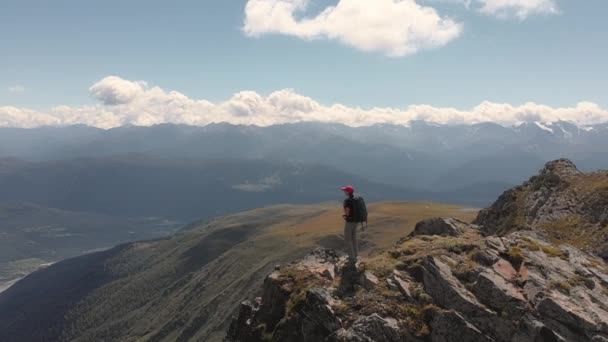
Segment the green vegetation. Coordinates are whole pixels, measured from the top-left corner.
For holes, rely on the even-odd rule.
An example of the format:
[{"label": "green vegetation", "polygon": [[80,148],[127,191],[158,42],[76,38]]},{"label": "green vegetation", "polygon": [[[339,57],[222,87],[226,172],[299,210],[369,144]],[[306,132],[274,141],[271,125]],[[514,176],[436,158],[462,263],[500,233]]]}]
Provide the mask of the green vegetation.
[{"label": "green vegetation", "polygon": [[572,286],[584,286],[590,289],[594,289],[596,285],[592,279],[579,275],[575,275],[568,279],[568,283]]},{"label": "green vegetation", "polygon": [[[524,236],[525,237],[521,237],[519,245],[520,246],[530,251],[543,251],[547,256],[552,257],[558,257],[564,259],[568,258],[566,253],[559,248],[554,246],[542,244],[528,237]],[[513,247],[509,253],[517,254],[521,254],[521,248],[517,247]],[[519,257],[515,256],[516,259],[519,259]]]},{"label": "green vegetation", "polygon": [[393,271],[396,267],[399,262],[387,254],[383,254],[368,261],[363,265],[361,269],[362,271],[366,270],[370,270],[374,275],[382,277],[388,277]]},{"label": "green vegetation", "polygon": [[567,257],[561,249],[556,247],[547,245],[543,245],[542,248],[543,252],[548,256],[552,257],[567,258]]},{"label": "green vegetation", "polygon": [[567,281],[554,281],[551,283],[551,287],[565,294],[569,295],[572,288],[572,285]]},{"label": "green vegetation", "polygon": [[437,256],[446,254],[446,251],[458,254],[464,254],[473,253],[480,248],[481,239],[478,234],[468,232],[464,235],[459,237],[427,236],[421,236],[405,240],[395,247],[398,250],[408,252],[397,253],[393,252],[392,255],[399,255],[397,259],[411,267],[420,259],[430,256]]},{"label": "green vegetation", "polygon": [[475,278],[474,275],[479,266],[476,262],[469,258],[464,261],[459,263],[454,266],[451,266],[453,274],[459,279],[464,282],[470,282]]},{"label": "green vegetation", "polygon": [[585,228],[586,223],[582,217],[578,215],[571,215],[561,219],[543,224],[541,228],[546,232],[551,242],[556,244],[563,243],[568,243],[580,248],[588,245],[592,237]]},{"label": "green vegetation", "polygon": [[507,253],[508,260],[515,266],[517,266],[514,268],[518,268],[524,260],[524,256],[520,247],[510,247]]},{"label": "green vegetation", "polygon": [[514,231],[526,229],[526,220],[525,216],[526,198],[528,195],[528,191],[521,189],[514,189],[510,194],[510,201],[507,208],[503,208],[504,212],[507,216],[496,229],[496,233],[501,234],[506,234]]},{"label": "green vegetation", "polygon": [[525,236],[521,238],[522,242],[521,246],[531,251],[537,251],[541,250],[541,245],[537,242]]}]

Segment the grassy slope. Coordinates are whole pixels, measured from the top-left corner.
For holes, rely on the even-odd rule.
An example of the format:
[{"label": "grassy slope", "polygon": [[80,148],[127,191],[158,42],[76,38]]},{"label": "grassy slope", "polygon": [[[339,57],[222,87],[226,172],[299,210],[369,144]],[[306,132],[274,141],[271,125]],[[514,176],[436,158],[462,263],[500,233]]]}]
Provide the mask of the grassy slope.
[{"label": "grassy slope", "polygon": [[[284,263],[301,256],[317,245],[336,248],[342,248],[341,238],[342,224],[340,208],[334,204],[311,206],[278,206],[246,212],[190,227],[173,238],[154,242],[142,242],[120,247],[93,259],[94,270],[80,267],[77,273],[70,272],[70,262],[59,263],[34,274],[0,296],[0,340],[19,337],[34,341],[42,336],[78,341],[104,340],[177,341],[195,340],[220,341],[230,318],[241,300],[255,296],[263,277],[278,263]],[[476,213],[453,206],[424,203],[391,202],[370,205],[370,226],[361,236],[364,253],[372,254],[395,243],[399,238],[409,233],[418,220],[434,216],[454,216],[470,221]],[[60,289],[40,289],[40,284],[65,272]],[[57,312],[38,315],[37,305],[42,297],[49,301],[45,308],[58,307]],[[28,326],[39,326],[37,334],[29,336]],[[79,300],[71,302],[73,292]],[[15,310],[24,315],[15,315]]]},{"label": "grassy slope", "polygon": [[[600,244],[604,244],[608,235],[608,223],[605,218],[603,222],[592,215],[587,217],[575,214],[557,221],[543,224],[542,227],[554,243],[568,243],[582,249],[587,249],[590,247],[596,247]],[[571,179],[566,190],[573,192],[578,200],[582,202],[584,206],[589,212],[608,207],[608,172],[594,172],[596,173],[580,174]]]},{"label": "grassy slope", "polygon": [[[556,197],[571,197],[576,200],[576,204],[581,204],[578,212],[573,209],[573,213],[557,220],[542,220],[538,226],[547,236],[552,243],[560,244],[567,243],[584,250],[588,250],[603,244],[608,236],[608,223],[600,218],[594,217],[593,212],[600,212],[608,206],[608,172],[602,171],[591,173],[583,173],[570,177],[560,185]],[[512,205],[509,211],[509,215],[503,220],[498,230],[499,233],[506,233],[520,229],[530,229],[526,226],[532,218],[528,218],[527,199],[535,189],[528,187],[520,187],[513,192]]]}]

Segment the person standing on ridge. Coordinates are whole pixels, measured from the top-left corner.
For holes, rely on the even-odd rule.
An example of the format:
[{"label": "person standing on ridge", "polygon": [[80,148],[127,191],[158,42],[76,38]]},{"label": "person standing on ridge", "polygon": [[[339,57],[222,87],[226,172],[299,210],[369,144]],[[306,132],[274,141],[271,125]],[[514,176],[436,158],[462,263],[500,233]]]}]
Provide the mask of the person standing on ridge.
[{"label": "person standing on ridge", "polygon": [[363,198],[359,196],[355,197],[354,194],[354,187],[349,185],[340,189],[344,192],[346,198],[343,203],[344,212],[343,217],[345,221],[344,236],[350,263],[354,265],[357,262],[358,252],[357,229],[360,223],[367,223],[367,209]]}]

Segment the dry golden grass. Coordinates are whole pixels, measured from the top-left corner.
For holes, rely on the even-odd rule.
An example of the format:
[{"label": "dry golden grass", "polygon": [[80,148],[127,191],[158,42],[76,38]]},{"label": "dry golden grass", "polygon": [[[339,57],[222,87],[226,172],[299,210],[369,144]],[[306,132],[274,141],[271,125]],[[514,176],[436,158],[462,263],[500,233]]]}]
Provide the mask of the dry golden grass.
[{"label": "dry golden grass", "polygon": [[602,189],[608,189],[608,174],[604,172],[596,172],[594,173],[582,174],[577,176],[571,186],[575,190],[582,192],[598,191]]},{"label": "dry golden grass", "polygon": [[521,264],[524,260],[524,256],[520,247],[511,247],[508,251],[507,255],[510,262],[514,264]]},{"label": "dry golden grass", "polygon": [[521,246],[531,251],[537,251],[541,250],[541,245],[537,242],[527,237],[522,237],[521,240]]},{"label": "dry golden grass", "polygon": [[567,243],[579,248],[584,248],[594,243],[599,232],[588,229],[585,229],[585,222],[579,215],[572,215],[565,218],[544,224],[540,227],[546,232],[551,242],[555,244]]},{"label": "dry golden grass", "polygon": [[564,258],[565,256],[562,250],[556,247],[547,245],[543,245],[545,246],[542,246],[542,249],[545,254],[550,257],[557,257]]},{"label": "dry golden grass", "polygon": [[570,290],[572,289],[572,285],[569,282],[565,281],[554,281],[551,283],[551,287],[565,294],[570,294]]},{"label": "dry golden grass", "polygon": [[[369,204],[369,225],[364,233],[359,230],[359,238],[370,242],[374,248],[361,250],[363,255],[368,255],[377,251],[384,250],[392,246],[401,238],[408,235],[414,228],[416,223],[424,219],[435,217],[454,217],[470,223],[476,216],[478,211],[465,210],[460,206],[421,202],[385,202]],[[303,221],[284,222],[270,227],[266,230],[267,234],[286,239],[291,243],[301,247],[313,245],[321,239],[333,236],[341,238],[343,232],[344,222],[342,218],[342,209],[339,204],[333,206],[328,205],[327,210],[318,215]]]}]

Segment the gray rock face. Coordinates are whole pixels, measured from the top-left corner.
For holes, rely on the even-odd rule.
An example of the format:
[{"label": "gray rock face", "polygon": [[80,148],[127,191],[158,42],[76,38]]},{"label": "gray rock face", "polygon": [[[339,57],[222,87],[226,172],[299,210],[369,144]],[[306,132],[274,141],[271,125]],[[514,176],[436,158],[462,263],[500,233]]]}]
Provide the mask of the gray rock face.
[{"label": "gray rock face", "polygon": [[464,222],[454,218],[432,218],[430,219],[424,220],[417,223],[414,230],[411,234],[411,236],[426,235],[459,236],[462,235],[464,231],[469,225]]},{"label": "gray rock face", "polygon": [[337,340],[347,342],[400,342],[401,338],[399,332],[399,328],[396,320],[388,318],[387,319],[383,318],[377,314],[372,314],[372,315],[359,318],[349,330],[342,329],[337,335]]},{"label": "gray rock face", "polygon": [[[390,341],[493,341],[497,342],[580,341],[605,341],[608,337],[608,265],[600,259],[569,246],[556,247],[541,238],[539,234],[529,231],[512,233],[503,237],[481,237],[477,227],[463,228],[463,236],[412,237],[402,242],[410,253],[387,253],[367,262],[362,271],[345,268],[343,260],[329,250],[315,250],[302,261],[284,266],[269,276],[264,284],[262,299],[254,303],[244,302],[228,333],[226,341],[342,341],[355,342]],[[354,291],[342,295],[338,288],[344,277],[349,278]],[[460,244],[479,246],[472,250],[454,247]],[[335,278],[328,278],[324,269],[335,269]],[[402,258],[392,263],[391,258]],[[479,260],[478,253],[486,256]]]},{"label": "gray rock face", "polygon": [[327,289],[321,288],[313,288],[306,292],[304,301],[298,304],[299,306],[293,316],[285,316],[279,323],[273,333],[273,339],[279,341],[321,341],[341,328],[341,322],[335,315],[331,307],[333,301]]},{"label": "gray rock face", "polygon": [[484,335],[481,331],[471,324],[466,321],[460,314],[454,311],[438,311],[435,315],[430,324],[432,329],[431,340],[437,342],[474,342],[495,341],[489,337]]}]

